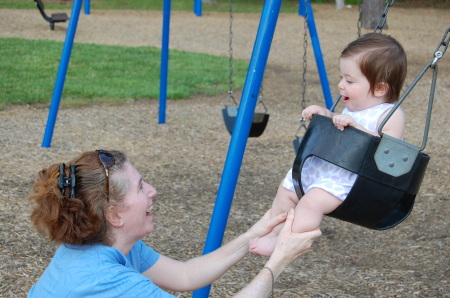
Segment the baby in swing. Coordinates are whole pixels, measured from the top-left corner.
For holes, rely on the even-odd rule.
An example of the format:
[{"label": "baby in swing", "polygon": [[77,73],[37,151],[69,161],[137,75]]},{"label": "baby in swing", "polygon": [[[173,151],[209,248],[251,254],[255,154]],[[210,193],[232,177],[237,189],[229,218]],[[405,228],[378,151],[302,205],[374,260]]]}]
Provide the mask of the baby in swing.
[{"label": "baby in swing", "polygon": [[[406,55],[401,45],[392,37],[379,33],[368,33],[347,45],[340,55],[340,67],[341,77],[338,87],[345,107],[341,114],[334,113],[321,106],[311,105],[302,112],[302,116],[310,121],[315,114],[331,117],[335,126],[341,131],[347,126],[352,126],[378,137],[378,127],[397,101],[406,76],[407,66]],[[272,218],[295,207],[296,214],[293,225],[292,231],[297,233],[314,230],[319,227],[324,214],[331,213],[345,200],[356,179],[357,175],[321,159],[313,156],[306,160],[301,171],[302,185],[305,195],[299,199],[296,194],[292,178],[292,168],[288,173],[278,188],[271,210]],[[281,224],[268,234],[260,238],[250,240],[250,252],[269,257],[273,252]],[[402,140],[405,127],[405,117],[403,112],[399,107],[392,115],[384,126],[381,132]]]}]

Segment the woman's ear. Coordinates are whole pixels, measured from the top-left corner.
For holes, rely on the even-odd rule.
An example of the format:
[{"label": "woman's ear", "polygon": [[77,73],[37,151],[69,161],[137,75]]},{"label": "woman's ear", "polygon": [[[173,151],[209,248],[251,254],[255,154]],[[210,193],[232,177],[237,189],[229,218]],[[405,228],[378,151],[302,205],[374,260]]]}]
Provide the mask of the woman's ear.
[{"label": "woman's ear", "polygon": [[114,227],[120,227],[123,225],[123,221],[121,217],[117,212],[117,207],[115,206],[108,206],[105,215],[106,219],[109,224]]},{"label": "woman's ear", "polygon": [[384,82],[380,82],[382,83],[378,83],[375,88],[374,95],[376,97],[382,97],[386,95],[389,89],[389,85]]}]

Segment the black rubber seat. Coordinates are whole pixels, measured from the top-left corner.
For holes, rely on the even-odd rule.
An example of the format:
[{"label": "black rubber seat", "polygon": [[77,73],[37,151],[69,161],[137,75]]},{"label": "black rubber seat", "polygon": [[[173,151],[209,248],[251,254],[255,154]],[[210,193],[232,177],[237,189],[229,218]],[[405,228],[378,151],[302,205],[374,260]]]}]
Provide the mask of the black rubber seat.
[{"label": "black rubber seat", "polygon": [[378,230],[385,230],[396,226],[408,217],[412,209],[430,158],[416,147],[412,145],[385,135],[381,137],[374,136],[352,127],[346,127],[344,131],[338,130],[334,125],[331,118],[315,114],[300,142],[293,168],[293,182],[297,194],[300,199],[304,194],[301,184],[301,169],[306,159],[311,156],[315,156],[348,170],[358,175],[354,185],[346,199],[338,208],[328,215],[332,217],[368,228]]},{"label": "black rubber seat", "polygon": [[54,30],[54,24],[57,23],[61,22],[65,22],[70,19],[66,13],[59,13],[51,14],[51,16],[48,16],[45,12],[45,8],[43,2],[40,0],[33,0],[35,1],[40,12],[42,16],[45,20],[49,22],[51,30]]}]

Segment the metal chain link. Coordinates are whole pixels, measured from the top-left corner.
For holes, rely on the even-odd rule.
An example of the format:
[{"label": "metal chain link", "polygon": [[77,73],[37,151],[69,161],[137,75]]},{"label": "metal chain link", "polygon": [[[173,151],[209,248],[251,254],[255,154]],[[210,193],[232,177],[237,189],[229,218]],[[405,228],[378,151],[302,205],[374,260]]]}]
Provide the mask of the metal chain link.
[{"label": "metal chain link", "polygon": [[450,37],[449,33],[450,31],[450,27],[449,27],[444,34],[444,35],[441,41],[437,47],[434,54],[434,59],[431,65],[431,68],[435,68],[436,65],[439,59],[441,59],[445,53],[449,45],[450,41]]},{"label": "metal chain link", "polygon": [[[304,26],[303,47],[304,52],[303,53],[303,64],[302,87],[302,98],[301,103],[302,111],[307,108],[306,107],[306,85],[307,63],[307,59],[308,37],[308,6],[309,0],[304,0],[305,4]],[[296,132],[295,136],[299,139],[299,133],[301,129],[307,130],[306,129],[306,119],[302,117],[300,119],[300,125]]]},{"label": "metal chain link", "polygon": [[358,32],[357,30],[358,38],[362,37],[361,36],[362,22],[362,11],[363,7],[364,3],[363,5],[363,0],[360,0],[359,7],[359,15],[357,24]]},{"label": "metal chain link", "polygon": [[387,1],[387,3],[385,9],[383,13],[380,17],[378,21],[378,23],[374,30],[374,32],[375,34],[378,30],[380,34],[381,32],[382,34],[382,29],[384,26],[386,21],[389,8],[389,7],[393,5],[394,1],[394,0],[390,1]]},{"label": "metal chain link", "polygon": [[302,86],[302,98],[301,105],[303,111],[306,107],[306,84],[307,64],[307,57],[308,37],[308,4],[309,0],[304,0],[305,2],[305,11],[304,22],[303,51],[304,49],[303,56],[303,65]]},{"label": "metal chain link", "polygon": [[233,35],[232,27],[233,21],[233,0],[229,0],[229,89],[228,93],[231,94],[233,93],[233,43],[232,45]]}]

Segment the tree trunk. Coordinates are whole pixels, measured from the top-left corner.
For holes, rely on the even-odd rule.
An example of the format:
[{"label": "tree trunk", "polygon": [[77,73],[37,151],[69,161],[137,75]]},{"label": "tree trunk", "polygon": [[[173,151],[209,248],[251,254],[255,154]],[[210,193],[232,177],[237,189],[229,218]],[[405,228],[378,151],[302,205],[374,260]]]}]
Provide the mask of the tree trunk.
[{"label": "tree trunk", "polygon": [[344,2],[346,1],[342,0],[336,0],[336,9],[339,10],[343,9],[345,4]]},{"label": "tree trunk", "polygon": [[[375,29],[378,23],[379,18],[380,18],[384,11],[385,7],[385,1],[383,0],[363,0],[361,6],[362,4],[361,21],[362,27],[366,29]],[[383,29],[387,29],[387,21],[384,25]]]}]

